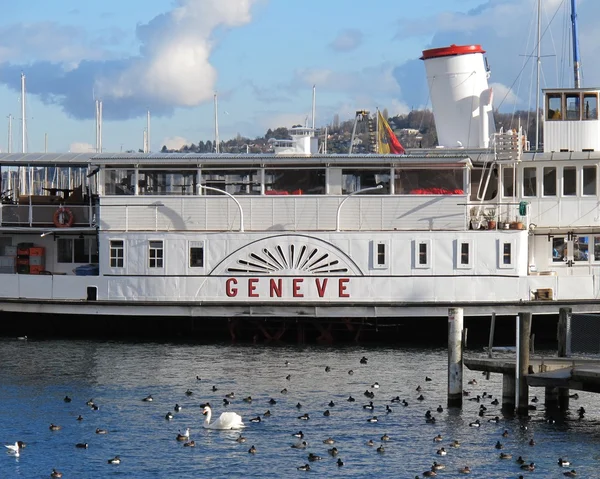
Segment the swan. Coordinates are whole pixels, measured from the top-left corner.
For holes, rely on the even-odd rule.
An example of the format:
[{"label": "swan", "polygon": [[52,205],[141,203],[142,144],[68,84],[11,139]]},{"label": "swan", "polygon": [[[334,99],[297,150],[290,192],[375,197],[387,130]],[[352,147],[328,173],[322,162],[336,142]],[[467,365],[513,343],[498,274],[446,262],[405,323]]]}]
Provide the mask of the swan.
[{"label": "swan", "polygon": [[242,421],[242,417],[236,413],[232,412],[225,412],[221,413],[220,417],[212,423],[210,423],[212,415],[211,407],[207,406],[203,409],[203,413],[206,417],[203,426],[204,428],[211,429],[223,430],[238,429],[245,427]]}]

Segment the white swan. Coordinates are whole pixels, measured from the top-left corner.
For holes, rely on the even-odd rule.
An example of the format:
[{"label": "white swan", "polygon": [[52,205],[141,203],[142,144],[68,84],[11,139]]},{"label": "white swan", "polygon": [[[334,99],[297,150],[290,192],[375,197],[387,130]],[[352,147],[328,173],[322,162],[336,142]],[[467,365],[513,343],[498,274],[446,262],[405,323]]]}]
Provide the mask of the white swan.
[{"label": "white swan", "polygon": [[236,429],[244,428],[245,426],[242,421],[242,417],[234,412],[223,412],[218,419],[211,423],[210,422],[212,415],[211,407],[207,406],[203,409],[203,413],[206,417],[204,422],[203,427],[209,429],[225,430]]}]

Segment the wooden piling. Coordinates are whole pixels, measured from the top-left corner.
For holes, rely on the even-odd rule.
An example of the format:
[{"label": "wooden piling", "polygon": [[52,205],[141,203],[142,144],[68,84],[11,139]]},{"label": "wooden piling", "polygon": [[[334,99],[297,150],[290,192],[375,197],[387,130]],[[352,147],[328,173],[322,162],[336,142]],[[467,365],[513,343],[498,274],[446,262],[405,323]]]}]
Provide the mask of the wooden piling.
[{"label": "wooden piling", "polygon": [[502,374],[502,408],[503,412],[513,415],[515,408],[516,381],[515,374]]},{"label": "wooden piling", "polygon": [[518,373],[519,381],[518,386],[519,388],[517,402],[517,415],[528,415],[529,389],[526,378],[529,369],[530,347],[530,342],[532,315],[532,312],[522,312],[518,314],[519,326],[519,336],[517,339],[519,342],[519,358],[518,365],[519,369]]},{"label": "wooden piling", "polygon": [[463,399],[463,308],[449,308],[448,313],[448,407],[462,407]]},{"label": "wooden piling", "polygon": [[[564,307],[559,309],[559,318],[557,330],[558,352],[558,357],[569,357],[571,354],[571,346],[570,342],[572,309]],[[558,388],[558,406],[563,412],[569,409],[569,389],[565,388]]]}]

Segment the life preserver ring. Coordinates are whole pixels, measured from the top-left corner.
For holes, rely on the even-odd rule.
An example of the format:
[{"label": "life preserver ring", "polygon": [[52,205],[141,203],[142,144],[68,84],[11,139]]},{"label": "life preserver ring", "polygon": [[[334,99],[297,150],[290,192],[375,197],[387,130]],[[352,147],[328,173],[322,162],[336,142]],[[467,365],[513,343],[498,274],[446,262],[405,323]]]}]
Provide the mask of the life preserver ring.
[{"label": "life preserver ring", "polygon": [[53,222],[56,227],[61,228],[71,227],[74,221],[74,216],[71,210],[65,207],[61,207],[56,210],[53,216]]}]

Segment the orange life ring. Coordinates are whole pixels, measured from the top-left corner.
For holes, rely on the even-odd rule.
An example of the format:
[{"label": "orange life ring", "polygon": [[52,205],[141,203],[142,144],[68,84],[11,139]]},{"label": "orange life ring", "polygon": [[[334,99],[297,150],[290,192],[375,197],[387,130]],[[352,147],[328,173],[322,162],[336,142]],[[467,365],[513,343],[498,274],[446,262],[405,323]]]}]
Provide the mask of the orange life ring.
[{"label": "orange life ring", "polygon": [[53,216],[53,222],[56,227],[60,228],[67,227],[71,227],[74,221],[74,216],[71,210],[65,207],[61,207],[56,210]]}]

